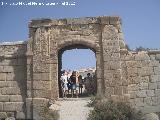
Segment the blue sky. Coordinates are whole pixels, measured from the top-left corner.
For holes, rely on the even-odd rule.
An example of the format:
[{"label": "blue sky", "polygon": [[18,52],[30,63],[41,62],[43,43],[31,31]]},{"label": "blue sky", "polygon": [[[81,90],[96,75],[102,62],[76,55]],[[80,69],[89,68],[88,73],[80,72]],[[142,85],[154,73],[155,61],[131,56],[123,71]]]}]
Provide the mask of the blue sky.
[{"label": "blue sky", "polygon": [[[60,0],[4,0],[0,0],[0,38],[0,42],[13,41],[23,41],[27,40],[28,36],[28,23],[31,19],[42,18],[68,18],[96,16],[100,16],[104,15],[109,16],[109,15],[114,16],[120,16],[122,19],[122,28],[124,35],[125,42],[133,49],[139,46],[142,46],[148,48],[160,48],[160,0]],[[60,5],[52,6],[13,6],[1,5],[3,1],[4,2],[11,3],[16,2],[20,2],[26,1],[24,2],[31,2],[35,1],[44,2],[68,2],[72,3],[75,2],[75,6],[64,6]],[[79,55],[88,54],[88,52],[84,52]],[[92,60],[93,55],[87,56]],[[71,62],[67,64],[72,64]],[[81,62],[81,59],[79,58]]]}]

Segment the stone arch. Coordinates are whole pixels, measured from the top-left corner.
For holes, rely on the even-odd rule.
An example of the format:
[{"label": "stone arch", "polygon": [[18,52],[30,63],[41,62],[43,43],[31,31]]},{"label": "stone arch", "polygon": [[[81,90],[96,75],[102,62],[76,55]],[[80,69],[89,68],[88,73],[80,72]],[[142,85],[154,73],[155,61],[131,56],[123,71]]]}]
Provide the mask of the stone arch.
[{"label": "stone arch", "polygon": [[[76,48],[79,49],[89,49],[93,52],[95,53],[95,58],[96,56],[96,50],[92,47],[93,45],[86,44],[82,42],[76,42],[72,43],[68,44],[68,43],[61,45],[61,48],[60,46],[61,49],[58,49],[58,79],[59,93],[59,97],[61,97],[60,80],[59,82],[60,78],[61,75],[60,75],[62,64],[62,56],[63,52],[65,52],[67,50],[71,50]],[[97,59],[96,57],[96,61],[97,63]],[[96,67],[97,69],[97,64]],[[96,81],[97,83],[97,80]]]},{"label": "stone arch", "polygon": [[95,52],[98,51],[96,52],[100,51],[100,46],[99,45],[94,43],[87,40],[82,39],[78,40],[79,39],[69,42],[69,40],[63,41],[62,43],[58,44],[58,49],[56,50],[60,51],[58,50],[63,49],[69,46],[76,45],[80,45],[85,46]]}]

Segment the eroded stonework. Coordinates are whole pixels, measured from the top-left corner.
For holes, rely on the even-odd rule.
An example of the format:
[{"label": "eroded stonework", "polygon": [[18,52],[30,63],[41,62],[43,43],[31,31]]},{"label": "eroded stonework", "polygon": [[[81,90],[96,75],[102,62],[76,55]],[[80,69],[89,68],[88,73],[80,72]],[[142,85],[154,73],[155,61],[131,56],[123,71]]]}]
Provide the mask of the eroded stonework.
[{"label": "eroded stonework", "polygon": [[36,119],[42,108],[47,105],[49,99],[59,99],[59,71],[60,61],[59,54],[65,50],[79,46],[91,49],[96,53],[96,67],[97,89],[97,94],[100,94],[104,96],[108,99],[118,100],[120,101],[129,102],[138,109],[142,110],[145,113],[156,112],[160,112],[160,103],[158,99],[160,99],[160,51],[146,51],[138,52],[128,51],[125,46],[121,29],[121,21],[119,17],[110,17],[105,16],[103,17],[75,18],[76,19],[63,19],[53,20],[49,19],[33,20],[29,23],[29,38],[27,42],[23,43],[1,44],[0,47],[0,111],[11,112],[18,119]]}]

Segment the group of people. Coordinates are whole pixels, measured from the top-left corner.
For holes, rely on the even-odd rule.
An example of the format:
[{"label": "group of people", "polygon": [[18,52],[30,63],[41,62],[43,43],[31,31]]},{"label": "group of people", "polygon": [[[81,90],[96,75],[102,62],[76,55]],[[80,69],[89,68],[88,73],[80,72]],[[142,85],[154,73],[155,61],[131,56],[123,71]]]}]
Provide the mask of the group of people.
[{"label": "group of people", "polygon": [[[87,78],[86,76],[83,80],[82,75],[81,76],[78,72],[74,71],[72,72],[71,76],[68,76],[68,75],[67,71],[63,71],[63,72],[60,79],[61,83],[61,87],[63,95],[63,97],[67,97],[67,93],[68,95],[71,90],[71,97],[75,96],[74,95],[75,92],[76,97],[79,97],[79,94],[82,94],[82,92],[87,92],[87,93],[92,94],[96,92],[96,86],[95,79],[93,79],[93,75],[92,77],[90,73],[87,74]],[[82,88],[85,88],[85,90],[83,91]]]}]

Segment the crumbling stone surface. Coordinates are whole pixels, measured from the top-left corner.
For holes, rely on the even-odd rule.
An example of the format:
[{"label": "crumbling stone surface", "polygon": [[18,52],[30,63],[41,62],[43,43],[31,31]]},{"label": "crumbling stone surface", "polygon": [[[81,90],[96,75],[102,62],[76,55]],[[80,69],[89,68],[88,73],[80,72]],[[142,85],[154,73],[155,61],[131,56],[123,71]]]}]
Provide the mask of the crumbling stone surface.
[{"label": "crumbling stone surface", "polygon": [[150,114],[145,114],[142,118],[142,120],[159,120],[159,118],[157,114],[153,113],[148,113]]}]

